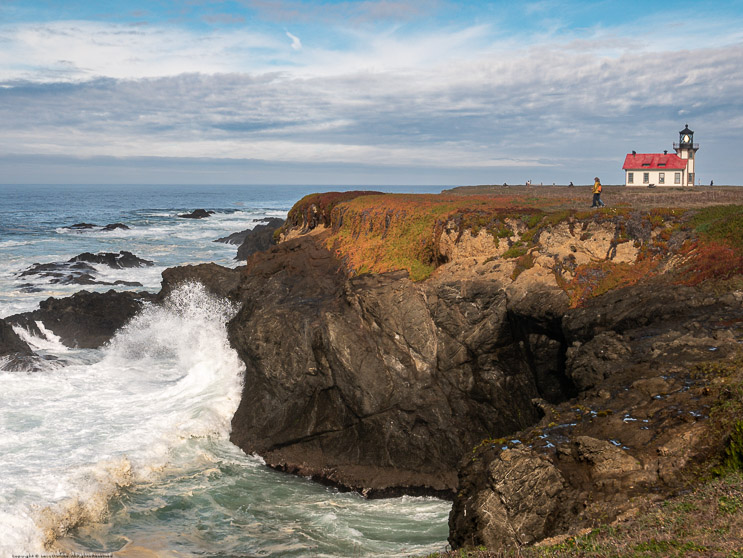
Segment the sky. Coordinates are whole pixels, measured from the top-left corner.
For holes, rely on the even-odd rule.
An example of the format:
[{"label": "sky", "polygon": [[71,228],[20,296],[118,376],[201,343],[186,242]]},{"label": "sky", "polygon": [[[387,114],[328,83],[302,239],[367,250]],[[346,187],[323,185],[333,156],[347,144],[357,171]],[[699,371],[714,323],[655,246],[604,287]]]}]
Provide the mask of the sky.
[{"label": "sky", "polygon": [[622,165],[627,152],[650,153],[670,149],[687,123],[695,133],[697,177],[704,183],[743,185],[743,0],[579,1],[316,0],[0,0],[0,183],[303,184],[337,186],[405,184],[456,185],[517,183],[586,184],[599,175],[605,184],[624,183]]}]

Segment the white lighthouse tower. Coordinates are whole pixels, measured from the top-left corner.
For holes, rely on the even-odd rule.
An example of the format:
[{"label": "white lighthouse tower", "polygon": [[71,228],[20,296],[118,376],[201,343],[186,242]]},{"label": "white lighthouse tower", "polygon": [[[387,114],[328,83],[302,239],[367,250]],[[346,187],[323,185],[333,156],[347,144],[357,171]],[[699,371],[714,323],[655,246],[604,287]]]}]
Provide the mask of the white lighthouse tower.
[{"label": "white lighthouse tower", "polygon": [[695,153],[699,150],[699,145],[693,143],[693,131],[689,129],[688,124],[686,124],[684,129],[679,132],[679,144],[674,143],[674,149],[680,158],[686,160],[686,176],[682,178],[682,184],[686,186],[693,186],[695,181]]}]

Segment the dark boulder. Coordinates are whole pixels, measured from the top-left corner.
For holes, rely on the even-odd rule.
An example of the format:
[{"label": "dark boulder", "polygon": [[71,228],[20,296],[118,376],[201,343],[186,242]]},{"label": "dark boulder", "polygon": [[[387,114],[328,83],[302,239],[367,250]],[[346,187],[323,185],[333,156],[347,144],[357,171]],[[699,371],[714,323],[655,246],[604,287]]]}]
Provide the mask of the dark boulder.
[{"label": "dark boulder", "polygon": [[103,227],[101,230],[106,232],[111,231],[118,230],[116,229],[126,230],[130,230],[130,227],[124,224],[120,223],[112,223],[114,224],[109,224]]},{"label": "dark boulder", "polygon": [[0,358],[9,355],[30,355],[34,353],[29,346],[16,334],[11,325],[11,324],[0,318]]},{"label": "dark boulder", "polygon": [[27,372],[32,372],[49,369],[49,363],[55,361],[59,362],[57,357],[49,355],[39,356],[31,348],[13,329],[10,323],[0,318],[0,370],[8,371]]},{"label": "dark boulder", "polygon": [[179,214],[178,217],[184,218],[195,219],[199,219],[206,218],[215,213],[214,211],[201,209],[197,209],[192,212],[187,214]]},{"label": "dark boulder", "polygon": [[242,231],[233,233],[225,237],[214,240],[214,242],[235,245],[240,245],[244,240],[247,234],[251,232],[252,229],[247,229]]},{"label": "dark boulder", "polygon": [[241,271],[223,267],[212,263],[189,266],[182,266],[163,270],[161,289],[157,296],[157,301],[163,301],[179,284],[190,282],[197,282],[203,284],[209,292],[219,297],[233,299],[237,298],[237,289],[241,281]]},{"label": "dark boulder", "polygon": [[84,348],[97,348],[109,341],[116,331],[126,323],[147,303],[154,300],[154,295],[147,293],[118,292],[111,290],[105,293],[81,291],[69,297],[63,298],[49,298],[41,302],[38,310],[14,315],[6,318],[7,322],[23,327],[37,335],[42,336],[36,324],[38,320],[49,330],[59,337],[66,346]]}]

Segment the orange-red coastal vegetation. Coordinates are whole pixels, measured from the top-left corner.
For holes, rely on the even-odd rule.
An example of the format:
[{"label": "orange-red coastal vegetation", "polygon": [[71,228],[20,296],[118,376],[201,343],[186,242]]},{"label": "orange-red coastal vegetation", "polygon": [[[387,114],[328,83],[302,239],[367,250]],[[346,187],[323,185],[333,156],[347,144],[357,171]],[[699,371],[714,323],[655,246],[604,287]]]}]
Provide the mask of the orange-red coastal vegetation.
[{"label": "orange-red coastal vegetation", "polygon": [[425,194],[388,194],[360,191],[308,195],[294,206],[284,227],[276,233],[283,239],[310,232],[325,234],[323,241],[339,257],[350,275],[406,270],[415,281],[452,273],[475,272],[508,282],[522,282],[525,289],[533,281],[560,287],[569,295],[574,307],[590,297],[661,275],[679,284],[697,284],[703,281],[738,281],[743,273],[743,205],[733,204],[686,207],[680,194],[678,207],[642,208],[642,202],[597,210],[575,208],[575,200],[567,195],[540,196],[532,191],[500,192],[488,195]]}]

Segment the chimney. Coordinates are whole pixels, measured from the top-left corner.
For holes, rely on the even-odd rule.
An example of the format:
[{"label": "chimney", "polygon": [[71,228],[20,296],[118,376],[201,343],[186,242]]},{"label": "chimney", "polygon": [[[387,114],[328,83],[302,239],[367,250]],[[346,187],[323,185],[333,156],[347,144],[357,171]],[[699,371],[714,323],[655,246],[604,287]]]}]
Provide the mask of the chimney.
[{"label": "chimney", "polygon": [[668,150],[664,150],[664,155],[667,155],[668,154]]},{"label": "chimney", "polygon": [[636,155],[636,151],[634,149],[632,152],[633,157],[634,156]]}]

